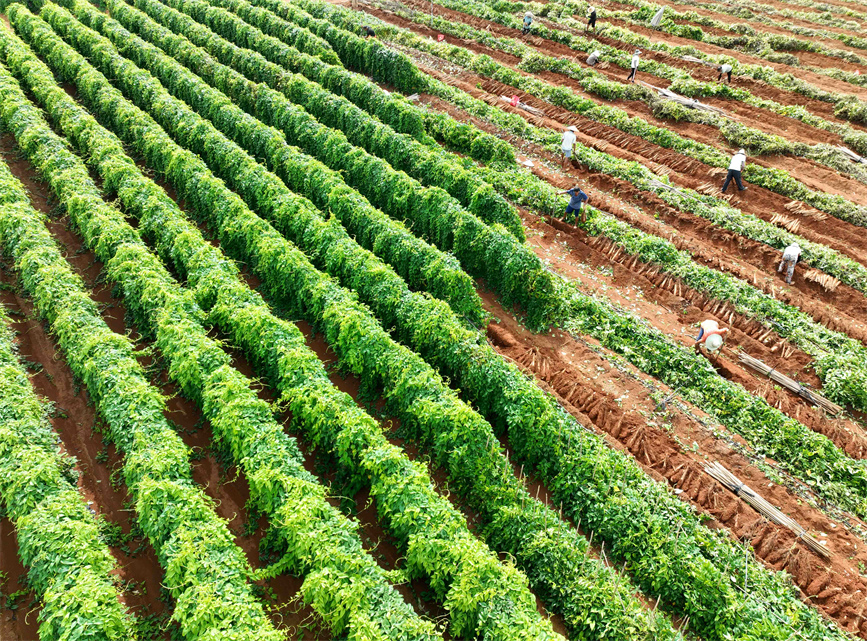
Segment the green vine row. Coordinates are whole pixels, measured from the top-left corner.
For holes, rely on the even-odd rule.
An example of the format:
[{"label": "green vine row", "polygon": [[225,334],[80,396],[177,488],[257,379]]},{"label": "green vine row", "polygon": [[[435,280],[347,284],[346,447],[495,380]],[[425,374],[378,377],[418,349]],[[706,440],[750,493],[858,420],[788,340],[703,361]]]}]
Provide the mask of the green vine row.
[{"label": "green vine row", "polygon": [[[857,262],[826,246],[809,241],[750,214],[743,213],[719,199],[684,188],[674,190],[669,186],[666,178],[656,176],[645,167],[637,162],[621,160],[602,152],[598,152],[577,144],[574,157],[592,169],[627,180],[640,189],[654,193],[676,208],[699,216],[736,233],[781,250],[793,242],[798,242],[804,250],[804,258],[809,265],[830,274],[863,293],[867,291],[867,269]],[[385,37],[403,45],[438,55],[458,64],[462,62],[473,65],[473,70],[478,72],[484,69],[482,65],[499,72],[501,66],[485,56],[477,56],[462,48],[426,41],[414,34],[366,15],[364,20],[376,25]],[[481,112],[492,113],[499,111],[494,106],[487,109],[471,99],[460,97],[462,93],[430,78],[430,92],[473,113]],[[542,134],[536,136],[536,141],[554,148],[559,148],[559,132],[533,128]],[[513,119],[507,129],[528,127],[526,123],[517,125]],[[505,73],[515,73],[506,68]],[[599,104],[588,101],[595,106]]]},{"label": "green vine row", "polygon": [[[279,641],[283,635],[274,629],[248,583],[252,570],[223,520],[216,516],[213,504],[190,478],[189,451],[164,418],[165,399],[151,386],[135,357],[132,342],[108,329],[80,279],[68,265],[46,227],[44,217],[29,207],[0,208],[0,242],[15,261],[24,288],[32,295],[38,312],[47,319],[73,372],[85,383],[118,448],[125,453],[123,474],[135,504],[139,522],[166,573],[164,583],[175,600],[173,616],[185,638],[214,640],[229,634],[238,639]],[[3,122],[58,197],[84,236],[92,241],[97,225],[108,222],[105,218],[106,208],[81,162],[69,152],[64,142],[51,131],[5,68],[0,68],[0,97]],[[138,243],[137,235],[115,228],[109,242],[97,248],[98,257],[106,258],[129,242]],[[11,15],[20,5],[9,8]],[[221,586],[218,595],[212,586]]]},{"label": "green vine row", "polygon": [[[462,517],[449,503],[434,492],[423,468],[411,463],[385,442],[378,429],[369,425],[361,434],[361,424],[341,436],[348,448],[340,457],[342,463],[363,460],[353,475],[368,484],[373,474],[374,489],[386,524],[406,549],[411,576],[429,576],[433,586],[452,613],[452,626],[457,634],[488,634],[502,638],[556,638],[547,621],[537,614],[533,597],[526,589],[526,579],[510,565],[500,564],[495,555],[470,534]],[[391,341],[371,318],[368,331],[361,332],[357,325],[363,319],[364,311],[347,293],[313,268],[298,250],[292,248],[266,223],[251,213],[239,219],[236,213],[217,223],[226,246],[256,253],[256,259],[248,261],[260,276],[278,290],[295,292],[295,305],[305,309],[321,322],[330,322],[327,331],[335,346],[345,345],[357,336],[359,353],[346,359],[350,363],[358,363],[361,356],[370,353],[373,337],[380,336],[377,342]],[[135,84],[146,93],[161,91],[152,79],[146,84],[135,83],[144,77],[130,63],[121,63],[117,76]],[[60,30],[79,33],[69,36],[76,40],[93,40],[94,47],[103,39],[73,26],[71,21]],[[65,16],[60,9],[46,7],[41,13],[51,21],[62,21]],[[93,11],[89,5],[80,2],[76,8],[84,12]],[[372,356],[376,361],[375,369],[383,367],[385,358]],[[389,386],[399,391],[407,385],[406,381]],[[172,102],[166,93],[163,107],[167,110]],[[91,18],[111,20],[95,11]],[[190,111],[182,120],[189,123],[192,116]],[[254,333],[246,340],[260,340]],[[388,457],[382,461],[383,447]],[[373,448],[359,450],[362,444]],[[424,409],[416,405],[415,413]]]},{"label": "green vine row", "polygon": [[[0,307],[0,451],[0,500],[16,530],[19,559],[27,569],[28,582],[39,596],[41,602],[39,636],[44,641],[79,641],[96,637],[109,641],[133,640],[137,638],[134,622],[121,603],[118,587],[111,577],[117,570],[117,563],[101,536],[97,518],[88,508],[78,490],[74,459],[62,453],[57,444],[58,437],[48,420],[45,407],[36,394],[16,349],[11,322],[4,308]],[[23,185],[13,176],[6,163],[0,159],[0,226],[6,216],[33,220],[31,204]]]},{"label": "green vine row", "polygon": [[[434,324],[438,327],[439,325],[439,323]],[[126,40],[130,39],[127,36]],[[527,388],[525,388],[520,391],[523,391]],[[489,370],[484,370],[487,371],[489,372]],[[489,375],[488,373],[488,377],[489,379]]]},{"label": "green vine row", "polygon": [[[265,78],[254,76],[252,80],[265,83],[284,94],[326,126],[342,130],[350,142],[383,159],[396,169],[405,172],[425,185],[441,187],[455,198],[469,211],[491,225],[500,223],[522,242],[526,239],[520,219],[515,209],[465,165],[439,147],[431,147],[395,131],[391,127],[371,118],[348,100],[335,97],[330,91],[298,74],[290,74],[276,66],[272,71],[280,74],[279,78],[274,75]],[[220,0],[211,4],[202,0],[179,0],[168,5],[186,13],[206,26],[232,38],[233,43],[280,53],[272,58],[272,62],[281,64],[286,45],[280,40],[280,33],[290,24],[269,11],[254,6],[242,0]],[[225,65],[232,59],[213,52]],[[195,44],[204,46],[203,42],[194,40]]]}]

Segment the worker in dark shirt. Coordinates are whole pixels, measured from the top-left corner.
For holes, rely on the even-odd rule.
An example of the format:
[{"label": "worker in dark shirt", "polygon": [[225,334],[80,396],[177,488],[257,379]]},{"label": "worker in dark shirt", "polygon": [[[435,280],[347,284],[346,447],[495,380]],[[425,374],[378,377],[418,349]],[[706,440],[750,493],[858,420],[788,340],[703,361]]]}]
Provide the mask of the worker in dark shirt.
[{"label": "worker in dark shirt", "polygon": [[577,213],[581,212],[581,221],[586,223],[586,213],[582,211],[582,207],[583,203],[588,201],[589,197],[576,185],[571,189],[560,193],[570,195],[570,201],[566,208],[564,220],[569,223],[574,223]]},{"label": "worker in dark shirt", "polygon": [[366,25],[363,28],[363,33],[365,38],[370,37],[375,37],[375,32],[370,26]]}]

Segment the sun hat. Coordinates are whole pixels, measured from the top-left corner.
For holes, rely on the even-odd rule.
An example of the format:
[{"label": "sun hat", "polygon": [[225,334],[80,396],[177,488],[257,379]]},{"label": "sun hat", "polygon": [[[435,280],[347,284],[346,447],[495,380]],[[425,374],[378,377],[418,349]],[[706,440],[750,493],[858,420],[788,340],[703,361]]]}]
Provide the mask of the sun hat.
[{"label": "sun hat", "polygon": [[708,350],[713,351],[717,351],[722,347],[723,343],[723,339],[721,335],[717,334],[712,334],[706,339],[705,343]]},{"label": "sun hat", "polygon": [[635,53],[637,55],[641,54],[641,51],[640,50],[636,50]]},{"label": "sun hat", "polygon": [[738,152],[739,154],[746,155],[746,153],[744,149],[742,148],[738,150]]},{"label": "sun hat", "polygon": [[575,125],[567,127],[567,130],[575,132],[579,131],[577,129],[578,128],[574,126]]}]

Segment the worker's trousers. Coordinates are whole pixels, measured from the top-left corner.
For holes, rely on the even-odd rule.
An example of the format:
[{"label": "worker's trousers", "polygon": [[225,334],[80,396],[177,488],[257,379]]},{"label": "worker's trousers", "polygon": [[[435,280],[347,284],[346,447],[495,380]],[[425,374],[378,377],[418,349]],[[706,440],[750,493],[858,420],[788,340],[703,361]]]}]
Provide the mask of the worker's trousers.
[{"label": "worker's trousers", "polygon": [[725,193],[731,181],[734,180],[739,190],[742,191],[745,189],[741,179],[741,171],[729,169],[728,173],[722,188],[722,192]]},{"label": "worker's trousers", "polygon": [[[729,85],[731,82],[731,78],[732,72],[727,72],[727,77]],[[723,73],[721,72],[718,77],[718,81],[720,81],[722,79]]]},{"label": "worker's trousers", "polygon": [[635,78],[637,70],[637,66],[636,68],[632,68],[629,75],[627,79],[627,81],[633,80]]},{"label": "worker's trousers", "polygon": [[778,272],[782,272],[784,265],[787,265],[786,280],[787,284],[791,284],[794,272],[795,267],[797,260],[795,259],[787,259],[784,257],[780,264],[778,268]]}]

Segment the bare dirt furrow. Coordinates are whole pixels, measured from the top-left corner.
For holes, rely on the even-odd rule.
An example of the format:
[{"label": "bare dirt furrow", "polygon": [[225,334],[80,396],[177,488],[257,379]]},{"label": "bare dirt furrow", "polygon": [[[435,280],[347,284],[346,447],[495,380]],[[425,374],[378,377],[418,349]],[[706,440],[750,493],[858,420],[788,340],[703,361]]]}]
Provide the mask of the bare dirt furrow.
[{"label": "bare dirt furrow", "polygon": [[[756,109],[757,117],[740,116],[744,123],[769,133],[777,133],[781,130],[796,130],[807,143],[828,142],[838,139],[836,135],[764,109]],[[781,90],[750,78],[741,77],[736,81],[759,97],[770,99],[785,105],[802,105],[809,109],[815,105],[819,111],[815,115],[830,116],[830,121],[845,122],[833,116],[833,106],[794,93]],[[448,17],[504,37],[521,38],[520,30],[434,4],[434,14]],[[644,58],[686,70],[693,78],[706,82],[715,82],[718,74],[712,67],[690,62],[663,52],[645,51]],[[545,54],[582,60],[586,55],[558,42],[531,35],[522,38],[525,43]],[[628,28],[654,39],[660,39],[682,45],[697,44],[693,41],[642,28],[624,24]],[[606,68],[598,68],[609,80],[625,83],[630,70],[611,65]],[[850,84],[807,71],[801,70],[806,75],[819,77],[853,89],[839,92],[867,96],[867,90]],[[596,38],[602,43],[631,53],[633,46],[605,36],[604,32]],[[430,4],[420,0],[409,0],[407,4],[424,13],[430,12]],[[669,80],[645,74],[644,78],[654,86],[669,87]],[[551,28],[584,35],[582,31],[577,31],[559,23],[542,20]],[[740,102],[726,99],[718,99],[716,103],[730,112]],[[731,53],[720,47],[705,45],[716,50],[708,53]],[[768,127],[768,123],[784,123],[775,129]]]},{"label": "bare dirt furrow", "polygon": [[[135,513],[121,475],[123,458],[113,445],[106,446],[96,429],[100,420],[84,388],[79,386],[56,344],[37,317],[30,300],[11,290],[3,289],[0,299],[19,314],[13,315],[23,357],[39,366],[39,372],[31,378],[38,393],[53,402],[60,412],[51,420],[60,437],[63,450],[76,457],[81,473],[79,488],[92,509],[120,528],[120,535],[111,541],[120,568],[117,578],[125,585],[124,598],[132,613],[138,617],[155,617],[154,624],[166,628],[158,638],[170,638],[174,626],[164,626],[172,607],[165,603],[161,587],[164,573],[150,544],[135,533]],[[246,507],[250,494],[245,477],[235,469],[222,466],[220,453],[215,450],[213,433],[196,405],[179,395],[177,387],[169,380],[164,362],[144,351],[140,360],[151,375],[151,381],[167,398],[166,415],[191,451],[192,478],[212,500],[216,513],[228,522],[228,527],[253,568],[264,567],[259,555],[259,544],[265,532],[265,520],[249,524]],[[67,259],[83,279],[93,298],[100,306],[102,317],[114,332],[131,336],[143,351],[152,347],[126,321],[126,308],[122,300],[113,295],[111,284],[104,280],[103,264],[82,243],[77,233],[69,228],[65,219],[50,218],[48,224],[51,233],[65,250]],[[283,574],[260,583],[267,602],[269,615],[276,627],[294,631],[300,624],[315,630],[318,619],[310,608],[298,603],[302,579]],[[49,189],[39,181],[38,175],[27,160],[15,160],[17,151],[13,138],[7,134],[0,139],[0,143],[13,172],[29,189],[33,206],[47,214],[55,205],[49,198]],[[2,282],[15,283],[7,266],[2,275]],[[327,632],[318,638],[327,639]],[[98,176],[91,175],[99,185]]]},{"label": "bare dirt furrow", "polygon": [[721,375],[738,384],[813,430],[826,436],[853,459],[867,458],[867,432],[857,422],[845,416],[834,418],[811,406],[795,394],[779,388],[766,378],[739,364],[736,352],[743,351],[812,388],[821,391],[821,381],[812,369],[812,357],[758,323],[735,312],[731,305],[709,299],[650,265],[631,259],[605,238],[589,237],[581,230],[555,219],[544,222],[525,212],[524,225],[533,232],[528,237],[529,245],[557,272],[580,286],[583,291],[603,297],[636,314],[680,344],[691,348],[698,323],[707,318],[712,318],[731,330],[726,340],[727,347],[723,355],[710,361]]},{"label": "bare dirt furrow", "polygon": [[[716,195],[725,171],[711,167],[691,158],[549,103],[500,82],[465,72],[464,77],[489,93],[504,95],[519,94],[523,102],[540,110],[560,127],[573,124],[579,127],[584,143],[626,159],[636,160],[655,170],[661,165],[667,169],[662,169],[677,185]],[[797,233],[814,242],[826,245],[860,262],[867,264],[867,241],[862,228],[814,210],[814,215],[797,219]],[[796,176],[811,175],[811,187],[838,194],[858,203],[867,205],[867,186],[842,176],[803,158],[783,157]],[[730,201],[733,206],[770,222],[794,225],[794,219],[786,206],[791,200],[752,184],[749,196]],[[658,120],[658,125],[673,129],[707,144],[718,145],[719,132],[709,126],[701,137],[701,127],[688,123],[673,127]],[[420,33],[427,33],[427,29],[396,16],[372,9],[372,13]],[[582,93],[576,82],[558,74],[541,73],[536,75],[557,84],[569,86],[578,94]],[[652,115],[625,109],[630,116],[639,115],[653,121]],[[757,162],[763,166],[774,166],[773,159],[761,159]],[[821,177],[831,178],[830,184],[819,184]],[[485,52],[496,59],[500,52],[490,50]],[[609,148],[609,143],[617,147],[616,151]],[[645,103],[637,103],[648,111]]]},{"label": "bare dirt furrow", "polygon": [[[617,193],[619,199],[637,206],[638,210],[617,207],[606,203],[603,208],[645,232],[667,238],[680,249],[689,252],[695,260],[745,280],[769,294],[808,313],[818,322],[864,341],[867,321],[867,306],[861,293],[841,283],[832,293],[812,281],[797,277],[792,286],[784,285],[776,270],[780,259],[780,252],[764,244],[738,236],[699,217],[674,209],[656,195],[636,188],[627,182],[589,169],[573,162],[570,175],[604,191]],[[416,60],[421,69],[439,79],[491,104],[521,116],[536,126],[562,127],[548,119],[535,116],[524,110],[510,107],[495,95],[487,93],[473,84],[471,75],[454,72],[443,73],[422,61]],[[509,141],[517,147],[551,164],[557,164],[560,158],[543,147],[520,139],[478,119],[471,119],[476,125]],[[437,107],[464,119],[468,118],[462,111],[427,95],[424,100]],[[534,166],[532,172],[547,180],[547,169]]]},{"label": "bare dirt furrow", "polygon": [[[714,437],[710,430],[669,403],[662,408],[638,378],[624,375],[588,346],[564,334],[532,335],[505,313],[488,328],[489,337],[498,350],[536,376],[543,388],[554,393],[565,408],[587,427],[604,435],[614,446],[629,452],[651,477],[672,487],[679,496],[710,517],[709,527],[726,527],[737,540],[749,541],[758,557],[771,569],[789,572],[804,597],[844,628],[867,639],[863,594],[867,593],[867,578],[859,574],[858,567],[867,557],[863,541],[818,510],[804,503],[783,487],[772,482],[750,460],[736,451],[737,436],[731,444]],[[819,533],[833,555],[828,563],[802,546],[792,532],[767,522],[747,505],[703,472],[703,462],[718,461],[809,530]]]},{"label": "bare dirt furrow", "polygon": [[[672,0],[660,0],[660,6],[664,5],[680,12],[693,11],[697,14],[715,19],[728,24],[748,24],[760,32],[775,34],[809,40],[810,37],[795,33],[784,26],[734,16],[727,13],[719,12],[705,6],[695,6],[681,4]],[[799,76],[810,83],[838,93],[851,93],[856,95],[867,90],[820,74],[800,70]],[[863,56],[866,50],[848,45],[838,39],[821,36],[815,36],[831,47],[852,52]],[[614,5],[618,9],[632,12],[635,8],[629,5],[619,5],[609,0],[605,5]],[[831,34],[834,30],[821,25],[810,24],[809,28],[827,31]],[[784,73],[788,72],[783,70],[787,66],[777,63],[765,63]],[[779,22],[796,22],[788,19],[783,19]],[[847,91],[846,87],[853,88]]]}]

